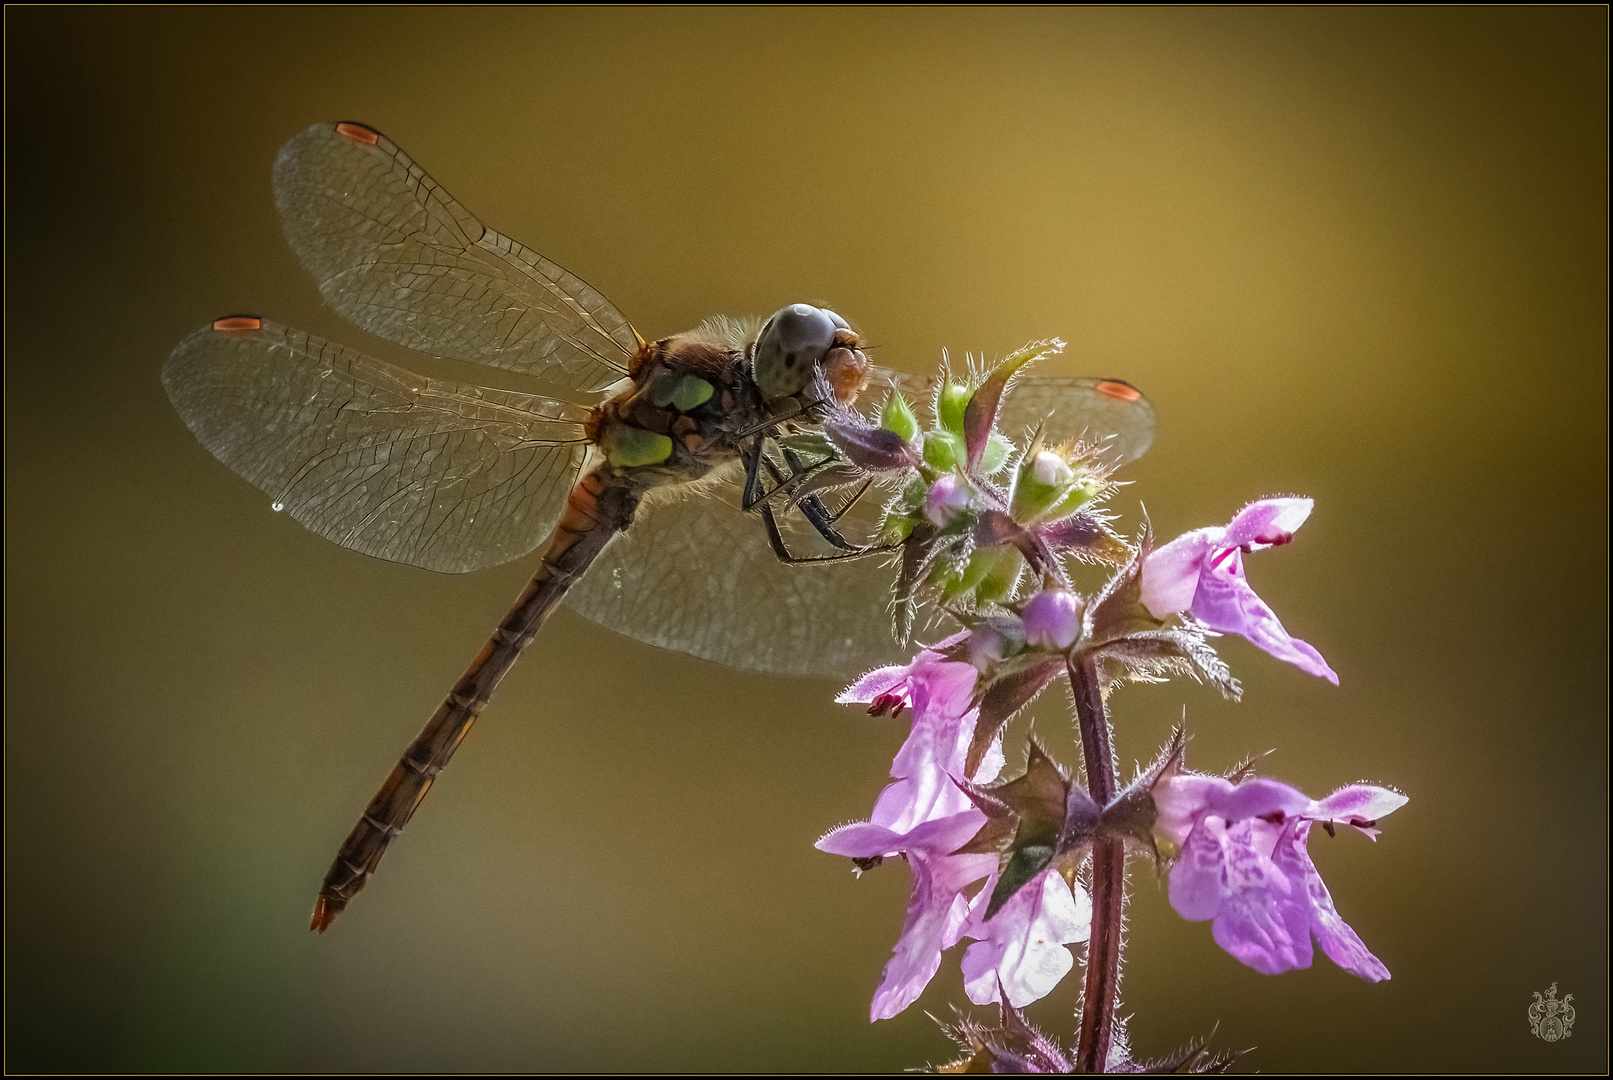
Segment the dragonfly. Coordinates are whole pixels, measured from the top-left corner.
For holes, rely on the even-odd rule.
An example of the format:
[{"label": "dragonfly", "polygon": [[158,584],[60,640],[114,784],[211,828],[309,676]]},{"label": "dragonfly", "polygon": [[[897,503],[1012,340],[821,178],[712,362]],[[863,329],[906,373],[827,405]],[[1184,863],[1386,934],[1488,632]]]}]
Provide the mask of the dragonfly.
[{"label": "dragonfly", "polygon": [[[900,658],[889,607],[894,574],[862,500],[853,495],[833,510],[818,490],[802,496],[803,463],[777,441],[781,432],[803,429],[829,400],[849,408],[871,382],[920,400],[934,395],[938,380],[872,365],[862,336],[828,307],[791,303],[766,320],[714,318],[689,331],[647,341],[596,289],[535,251],[484,225],[385,135],[363,123],[316,123],[283,146],[274,165],[274,196],[288,242],[331,306],[358,329],[417,352],[535,377],[556,392],[548,396],[432,378],[256,315],[225,316],[187,336],[167,357],[161,377],[175,409],[203,446],[303,526],[347,549],[437,572],[462,574],[542,551],[535,574],[416,739],[408,746],[339,849],[318,893],[310,929],[325,932],[367,882],[524,649],[562,600],[589,620],[642,641],[738,668],[783,675],[844,677]],[[1141,457],[1153,439],[1154,413],[1145,396],[1121,379],[1025,377],[998,414],[1001,428],[1099,439],[1116,465]]]}]

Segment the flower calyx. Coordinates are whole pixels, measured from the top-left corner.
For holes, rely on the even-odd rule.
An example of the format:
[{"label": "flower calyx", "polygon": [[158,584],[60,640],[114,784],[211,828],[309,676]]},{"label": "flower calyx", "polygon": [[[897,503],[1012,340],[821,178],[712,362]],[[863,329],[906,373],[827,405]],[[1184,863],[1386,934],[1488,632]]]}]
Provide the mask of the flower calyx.
[{"label": "flower calyx", "polygon": [[1018,776],[992,785],[953,780],[987,818],[976,834],[953,854],[996,854],[999,858],[999,877],[984,914],[988,922],[1018,891],[1050,867],[1070,884],[1093,843],[1100,839],[1119,839],[1159,857],[1152,835],[1156,813],[1148,784],[1135,784],[1101,807],[1081,784],[1073,783],[1067,770],[1054,761],[1033,737],[1029,742],[1025,770]]}]

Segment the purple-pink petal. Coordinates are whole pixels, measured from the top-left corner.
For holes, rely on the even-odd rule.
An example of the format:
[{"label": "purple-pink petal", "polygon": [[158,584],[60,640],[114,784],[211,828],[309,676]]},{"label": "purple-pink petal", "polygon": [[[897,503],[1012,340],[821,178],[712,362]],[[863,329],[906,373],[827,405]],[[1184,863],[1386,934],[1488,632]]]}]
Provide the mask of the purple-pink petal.
[{"label": "purple-pink petal", "polygon": [[1311,947],[1300,890],[1260,849],[1261,831],[1252,820],[1227,828],[1219,818],[1209,817],[1193,831],[1171,876],[1169,893],[1172,906],[1189,921],[1213,919],[1212,936],[1223,949],[1243,963],[1263,973],[1273,974],[1310,964]]},{"label": "purple-pink petal", "polygon": [[835,699],[838,704],[868,704],[885,695],[899,691],[904,693],[910,665],[898,665],[870,670],[843,690]]},{"label": "purple-pink petal", "polygon": [[1254,777],[1235,784],[1223,777],[1173,771],[1160,778],[1152,792],[1157,814],[1154,832],[1179,846],[1184,843],[1193,829],[1207,814],[1231,824],[1250,818],[1274,816],[1279,820],[1308,812],[1315,804],[1301,791],[1274,779]]},{"label": "purple-pink petal", "polygon": [[1359,827],[1382,818],[1406,804],[1408,797],[1398,792],[1371,785],[1358,784],[1343,787],[1316,803],[1304,816],[1316,820],[1326,820]]},{"label": "purple-pink petal", "polygon": [[1230,790],[1233,786],[1230,781],[1222,777],[1186,772],[1171,771],[1162,776],[1156,783],[1152,792],[1157,814],[1154,830],[1157,835],[1180,847],[1185,844],[1194,827],[1206,811],[1212,799]]},{"label": "purple-pink petal", "polygon": [[1309,822],[1297,822],[1287,830],[1276,846],[1272,860],[1305,891],[1308,932],[1313,935],[1325,954],[1340,967],[1369,981],[1375,982],[1390,979],[1390,973],[1386,966],[1368,950],[1357,934],[1338,914],[1328,891],[1308,853]]},{"label": "purple-pink petal", "polygon": [[[967,916],[967,902],[961,890],[990,869],[991,857],[977,856],[908,857],[914,880],[906,919],[891,960],[887,963],[871,1004],[871,1020],[893,1018],[919,997],[938,969],[942,952],[955,943]],[[982,863],[981,867],[969,866],[969,862]]]},{"label": "purple-pink petal", "polygon": [[1188,610],[1197,591],[1199,578],[1213,544],[1220,539],[1221,529],[1200,529],[1183,535],[1151,553],[1145,561],[1141,576],[1140,599],[1157,619]]},{"label": "purple-pink petal", "polygon": [[1389,972],[1340,916],[1307,851],[1310,821],[1291,818],[1281,825],[1258,816],[1230,825],[1217,816],[1206,816],[1193,828],[1171,873],[1168,896],[1174,909],[1189,921],[1213,920],[1212,937],[1224,950],[1246,965],[1267,975],[1311,966],[1314,940],[1337,965],[1372,982],[1389,978]]},{"label": "purple-pink petal", "polygon": [[1211,787],[1204,811],[1231,822],[1239,822],[1245,819],[1274,815],[1291,816],[1302,813],[1312,806],[1312,801],[1303,792],[1279,781],[1264,777],[1253,777],[1234,785],[1224,780],[1225,787]]},{"label": "purple-pink petal", "polygon": [[978,674],[973,664],[944,660],[938,650],[955,644],[965,636],[961,633],[920,654],[908,665],[877,669],[862,676],[840,695],[839,700],[846,703],[895,699],[913,708],[910,732],[892,763],[891,774],[896,782],[886,787],[879,797],[869,821],[901,835],[925,821],[954,814],[972,806],[953,781],[953,777],[982,780],[994,777],[1003,764],[999,745],[990,748],[973,777],[964,777],[963,771],[977,711],[970,707]]},{"label": "purple-pink petal", "polygon": [[1201,574],[1190,609],[1192,614],[1214,630],[1241,635],[1272,656],[1294,664],[1308,673],[1326,678],[1337,686],[1339,678],[1311,645],[1288,634],[1274,613],[1246,583],[1241,564],[1241,553],[1237,548],[1217,549],[1217,555]]},{"label": "purple-pink petal", "polygon": [[1225,528],[1205,528],[1184,534],[1150,554],[1143,567],[1140,594],[1143,604],[1159,619],[1185,610],[1218,632],[1239,634],[1274,656],[1337,684],[1339,679],[1314,647],[1288,634],[1274,613],[1246,583],[1242,566],[1242,553],[1287,543],[1310,514],[1314,502],[1306,498],[1262,499],[1243,508]]},{"label": "purple-pink petal", "polygon": [[1000,1001],[999,988],[1006,993],[1010,1004],[1018,1009],[1047,995],[1073,967],[1073,957],[1065,946],[1089,939],[1092,909],[1086,891],[1078,886],[1073,890],[1056,872],[1044,871],[1040,879],[1021,888],[990,921],[981,921],[997,878],[993,875],[976,895],[963,936],[979,939],[966,950],[961,963],[966,993],[976,1005]]},{"label": "purple-pink petal", "polygon": [[1314,501],[1308,498],[1274,498],[1253,502],[1241,510],[1227,526],[1222,542],[1224,546],[1255,550],[1287,543],[1312,512]]},{"label": "purple-pink petal", "polygon": [[963,890],[995,869],[997,858],[990,854],[946,854],[967,841],[984,819],[976,810],[942,821],[927,823],[923,846],[908,849],[908,860],[914,879],[904,926],[871,1003],[871,1019],[892,1018],[916,1000],[937,970],[942,952],[958,941],[969,914]]},{"label": "purple-pink petal", "polygon": [[1213,820],[1207,820],[1189,833],[1170,875],[1168,892],[1171,905],[1185,920],[1201,921],[1215,918],[1220,912],[1228,886],[1225,853],[1223,849],[1224,823]]},{"label": "purple-pink petal", "polygon": [[867,822],[853,822],[830,831],[818,840],[814,846],[825,853],[852,858],[863,859],[896,854],[902,847],[906,837],[887,828]]}]

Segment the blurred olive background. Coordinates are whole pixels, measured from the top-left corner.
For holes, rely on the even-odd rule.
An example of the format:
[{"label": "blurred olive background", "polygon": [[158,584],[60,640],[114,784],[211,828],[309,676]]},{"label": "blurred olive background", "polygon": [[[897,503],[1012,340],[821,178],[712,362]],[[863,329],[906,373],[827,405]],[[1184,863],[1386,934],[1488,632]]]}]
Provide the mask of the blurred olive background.
[{"label": "blurred olive background", "polygon": [[[1328,963],[1275,979],[1245,970],[1172,912],[1150,869],[1134,865],[1125,1004],[1139,1051],[1159,1054],[1219,1024],[1218,1045],[1256,1048],[1240,1069],[1596,1071],[1607,1067],[1607,12],[1557,10],[7,10],[6,797],[7,1063],[12,1070],[901,1069],[950,1053],[926,1011],[964,1002],[954,953],[917,1008],[870,1026],[867,1001],[899,928],[908,879],[899,863],[860,879],[810,845],[823,830],[869,811],[905,727],[832,705],[836,684],[745,675],[618,637],[564,611],[551,622],[371,886],[329,935],[306,932],[318,880],[363,803],[520,588],[535,560],[456,579],[370,560],[307,534],[198,446],[167,403],[157,373],[172,344],[216,315],[251,310],[406,361],[331,314],[281,238],[269,182],[277,147],[315,120],[361,119],[388,133],[483,219],[589,279],[649,336],[810,298],[857,319],[887,364],[923,371],[946,349],[999,354],[1046,334],[1072,343],[1049,371],[1124,376],[1152,395],[1160,435],[1117,503],[1132,529],[1143,501],[1162,536],[1223,521],[1250,497],[1300,491],[1318,504],[1297,545],[1249,560],[1254,584],[1343,677],[1337,690],[1231,640],[1224,650],[1247,689],[1235,706],[1190,683],[1121,691],[1114,700],[1122,759],[1148,758],[1186,706],[1197,766],[1212,770],[1275,746],[1268,770],[1316,793],[1365,777],[1411,794],[1376,846],[1352,835],[1312,845],[1340,909],[1395,975],[1372,987]],[[1530,1036],[1525,1009],[1552,982],[1576,1000],[1574,1037],[1552,1046]],[[1037,728],[1073,762],[1062,694],[1035,709]],[[1079,987],[1072,977],[1032,1015],[1066,1034]],[[416,357],[421,370],[523,388],[500,373]]]}]

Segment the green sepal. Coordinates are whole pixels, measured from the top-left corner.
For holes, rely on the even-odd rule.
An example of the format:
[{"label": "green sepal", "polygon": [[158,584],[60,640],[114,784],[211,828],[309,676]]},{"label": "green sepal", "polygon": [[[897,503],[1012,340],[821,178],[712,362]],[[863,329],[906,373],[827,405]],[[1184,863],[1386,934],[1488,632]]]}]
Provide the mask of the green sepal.
[{"label": "green sepal", "polygon": [[977,551],[974,558],[986,563],[986,570],[974,588],[977,603],[1003,602],[1012,595],[1020,575],[1023,557],[1020,551],[1013,547],[995,547]]},{"label": "green sepal", "polygon": [[931,582],[940,588],[944,601],[953,602],[974,592],[995,566],[994,552],[983,550],[975,550],[960,572],[938,567]]},{"label": "green sepal", "polygon": [[887,513],[880,526],[879,533],[883,542],[893,544],[901,543],[906,541],[918,524],[918,518],[898,513]]},{"label": "green sepal", "polygon": [[998,881],[989,900],[985,918],[990,921],[1012,896],[1033,879],[1053,860],[1054,848],[1052,844],[1029,844],[1015,848],[1001,872]]},{"label": "green sepal", "polygon": [[[1029,743],[1025,773],[1011,781],[987,786],[963,785],[963,790],[988,817],[987,823],[961,851],[983,851],[995,848],[1002,856],[1000,881],[989,900],[985,918],[989,920],[1022,887],[1048,866],[1055,856],[1066,814],[1066,802],[1071,786],[1069,778],[1032,737]],[[1012,820],[1012,833],[1005,825]]]},{"label": "green sepal", "polygon": [[1052,505],[1042,516],[1052,520],[1056,520],[1068,516],[1092,500],[1104,490],[1104,481],[1090,474],[1078,473],[1078,479]]},{"label": "green sepal", "polygon": [[886,403],[881,414],[881,427],[894,433],[909,443],[917,443],[920,433],[920,427],[917,417],[909,405],[899,393],[893,393]]},{"label": "green sepal", "polygon": [[981,475],[989,476],[997,472],[1007,464],[1013,450],[1013,444],[1002,434],[993,432],[989,438],[983,457],[981,467]]},{"label": "green sepal", "polygon": [[925,433],[923,451],[925,462],[943,472],[949,471],[964,459],[965,450],[962,434],[948,430],[936,430]]},{"label": "green sepal", "polygon": [[1065,463],[1063,471],[1068,471],[1068,479],[1061,477],[1052,483],[1045,483],[1038,479],[1035,472],[1037,454],[1027,454],[1018,470],[1010,511],[1014,519],[1022,524],[1030,524],[1039,520],[1055,520],[1068,516],[1103,492],[1105,484],[1102,479],[1080,467]]},{"label": "green sepal", "polygon": [[[937,399],[937,421],[943,429],[959,436],[960,440],[964,430],[964,415],[969,401],[973,394],[973,390],[965,384],[948,380],[940,389]],[[960,461],[963,456],[961,451],[958,456]]]},{"label": "green sepal", "polygon": [[917,515],[921,513],[929,491],[930,482],[921,477],[915,477],[903,489],[895,503],[912,515]]}]

